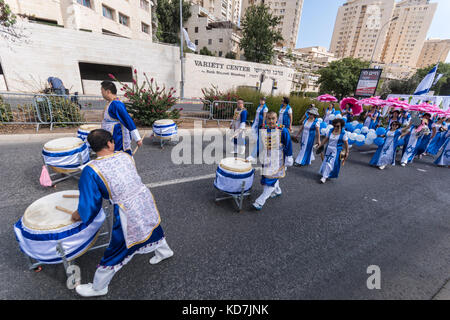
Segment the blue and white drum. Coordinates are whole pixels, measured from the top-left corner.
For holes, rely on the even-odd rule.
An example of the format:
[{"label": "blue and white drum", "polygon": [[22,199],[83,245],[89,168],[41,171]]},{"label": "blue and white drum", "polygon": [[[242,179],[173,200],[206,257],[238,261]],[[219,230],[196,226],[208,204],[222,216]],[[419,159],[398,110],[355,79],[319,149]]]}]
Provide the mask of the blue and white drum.
[{"label": "blue and white drum", "polygon": [[[31,204],[25,211],[24,215],[14,226],[14,231],[21,250],[30,257],[47,264],[54,264],[62,262],[61,256],[57,251],[57,245],[59,241],[63,248],[68,261],[72,260],[80,256],[88,250],[94,243],[97,237],[99,230],[105,219],[105,214],[103,208],[93,220],[86,223],[79,221],[74,223],[71,219],[71,214],[60,210],[56,209],[56,205],[71,212],[77,210],[79,197],[79,190],[68,190],[51,194],[39,199]],[[71,195],[71,198],[66,198],[62,195]]]},{"label": "blue and white drum", "polygon": [[89,151],[86,143],[79,138],[73,137],[67,137],[51,140],[45,144],[42,152],[45,163],[57,172],[64,173],[78,171],[80,166],[85,164],[90,161]]},{"label": "blue and white drum", "polygon": [[86,142],[88,147],[91,152],[92,150],[87,141],[87,137],[91,131],[95,130],[96,129],[101,129],[101,125],[97,124],[87,124],[79,127],[77,133],[77,137]]},{"label": "blue and white drum", "polygon": [[245,159],[239,158],[230,157],[222,159],[216,171],[216,177],[214,183],[214,185],[217,189],[230,194],[240,194],[242,190],[242,184],[244,181],[244,192],[249,191],[252,187],[254,176],[254,170],[250,162],[247,162]]},{"label": "blue and white drum", "polygon": [[159,137],[162,139],[170,139],[176,135],[177,135],[177,126],[175,122],[173,120],[169,119],[161,119],[163,120],[158,120],[154,122],[153,127],[153,131],[154,135]]}]

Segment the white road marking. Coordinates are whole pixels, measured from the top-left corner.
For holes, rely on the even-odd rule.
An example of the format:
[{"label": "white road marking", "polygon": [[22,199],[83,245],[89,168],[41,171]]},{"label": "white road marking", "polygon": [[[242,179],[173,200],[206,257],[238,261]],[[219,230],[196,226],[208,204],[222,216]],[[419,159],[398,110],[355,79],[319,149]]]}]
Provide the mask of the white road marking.
[{"label": "white road marking", "polygon": [[[170,185],[178,184],[195,181],[210,179],[214,179],[216,175],[215,173],[211,174],[205,175],[200,176],[183,178],[176,179],[165,181],[158,182],[146,184],[147,187],[152,188],[160,187]],[[258,167],[254,169],[257,171],[261,170],[261,167]]]},{"label": "white road marking", "polygon": [[379,201],[375,199],[371,199],[373,200],[372,201],[377,202]]},{"label": "white road marking", "polygon": [[427,170],[421,169],[416,169],[419,171],[423,172],[427,172]]}]

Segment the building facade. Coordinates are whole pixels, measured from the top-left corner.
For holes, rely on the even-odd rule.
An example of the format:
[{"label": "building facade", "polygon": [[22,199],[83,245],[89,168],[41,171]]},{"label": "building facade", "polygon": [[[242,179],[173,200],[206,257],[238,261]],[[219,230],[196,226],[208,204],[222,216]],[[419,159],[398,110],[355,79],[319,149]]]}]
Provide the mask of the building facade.
[{"label": "building facade", "polygon": [[153,2],[149,0],[63,0],[56,1],[40,0],[27,1],[18,0],[6,0],[14,13],[27,15],[30,22],[40,23],[58,26],[75,30],[113,35],[133,39],[152,40],[152,29],[154,28],[152,18],[152,10]]},{"label": "building facade", "polygon": [[281,18],[281,21],[278,27],[278,31],[281,33],[284,40],[281,44],[282,47],[293,49],[295,48],[297,40],[303,5],[303,0],[242,0],[242,9],[241,20],[242,20],[248,7],[263,3],[269,7],[272,14]]},{"label": "building facade", "polygon": [[442,39],[429,39],[425,41],[425,42],[420,54],[417,64],[417,68],[424,68],[432,65],[436,65],[439,62],[445,62],[448,55],[450,51],[450,39],[440,40]]},{"label": "building facade", "polygon": [[211,15],[215,16],[218,20],[223,21],[230,21],[237,25],[239,25],[240,18],[242,5],[242,0],[190,0],[191,4],[196,4],[206,9]]}]

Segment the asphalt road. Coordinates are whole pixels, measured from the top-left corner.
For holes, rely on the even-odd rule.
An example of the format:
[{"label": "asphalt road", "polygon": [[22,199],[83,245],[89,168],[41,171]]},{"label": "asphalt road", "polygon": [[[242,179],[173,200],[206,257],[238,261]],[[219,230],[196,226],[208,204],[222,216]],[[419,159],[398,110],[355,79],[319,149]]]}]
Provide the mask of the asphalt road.
[{"label": "asphalt road", "polygon": [[[138,170],[145,184],[170,183],[151,188],[158,206],[167,240],[175,253],[173,257],[154,266],[147,263],[151,255],[137,255],[116,275],[109,287],[109,295],[93,299],[375,299],[432,299],[450,277],[450,209],[449,169],[434,166],[430,158],[418,161],[407,167],[390,167],[382,171],[367,165],[373,153],[367,148],[358,150],[354,148],[338,179],[320,184],[318,171],[321,162],[317,159],[310,167],[288,169],[286,178],[281,180],[282,196],[268,201],[261,212],[253,211],[250,204],[261,193],[260,174],[256,174],[251,197],[245,200],[243,212],[238,213],[232,201],[214,202],[213,178],[177,183],[178,179],[214,174],[217,166],[213,164],[174,165],[171,160],[171,145],[163,149],[147,140],[135,156]],[[28,270],[28,262],[20,251],[12,227],[32,202],[52,192],[77,188],[77,181],[69,180],[59,183],[55,190],[39,186],[39,177],[42,164],[41,151],[46,140],[33,143],[0,143],[0,185],[0,282],[0,299],[83,299],[67,288],[63,265],[45,265],[39,273]],[[74,262],[81,268],[82,283],[90,282],[103,253],[99,250],[86,253]],[[367,268],[372,265],[380,266],[381,274],[381,289],[368,290],[366,283],[368,278]],[[295,157],[300,147],[294,144]]]}]

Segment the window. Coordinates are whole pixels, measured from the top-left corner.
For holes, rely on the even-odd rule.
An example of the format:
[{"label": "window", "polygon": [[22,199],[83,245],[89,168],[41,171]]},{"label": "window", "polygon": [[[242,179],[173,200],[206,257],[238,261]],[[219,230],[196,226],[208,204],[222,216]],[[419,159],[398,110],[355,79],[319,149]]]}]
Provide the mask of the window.
[{"label": "window", "polygon": [[114,10],[110,8],[103,5],[102,6],[103,16],[109,19],[114,20]]},{"label": "window", "polygon": [[212,43],[212,39],[208,39],[208,44],[211,45]]},{"label": "window", "polygon": [[195,40],[195,45],[198,45],[198,40]]},{"label": "window", "polygon": [[80,74],[82,80],[95,80],[97,81],[110,80],[108,73],[114,74],[117,79],[122,82],[132,82],[132,68],[123,66],[112,65],[100,64],[93,63],[79,62],[79,66]]},{"label": "window", "polygon": [[92,8],[91,4],[91,0],[77,0],[78,3],[89,8]]},{"label": "window", "polygon": [[219,38],[219,43],[223,43],[223,38]]},{"label": "window", "polygon": [[129,17],[125,15],[124,15],[121,13],[119,13],[119,23],[126,26],[129,26]]},{"label": "window", "polygon": [[222,57],[223,52],[221,51],[219,51],[219,57]]},{"label": "window", "polygon": [[150,33],[150,29],[149,25],[145,24],[146,23],[141,22],[141,28],[142,32],[149,34]]},{"label": "window", "polygon": [[198,27],[195,27],[195,33],[198,33],[198,29],[199,31]]},{"label": "window", "polygon": [[148,11],[149,11],[149,1],[145,0],[140,0],[140,7],[145,10]]}]

